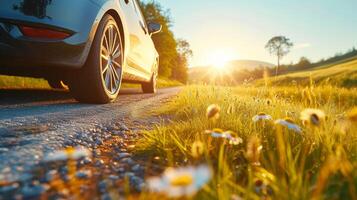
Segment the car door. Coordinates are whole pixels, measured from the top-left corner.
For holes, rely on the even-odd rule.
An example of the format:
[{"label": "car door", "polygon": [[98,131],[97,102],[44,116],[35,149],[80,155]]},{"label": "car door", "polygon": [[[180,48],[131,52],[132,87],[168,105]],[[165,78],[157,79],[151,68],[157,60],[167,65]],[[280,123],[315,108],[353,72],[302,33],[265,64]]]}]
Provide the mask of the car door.
[{"label": "car door", "polygon": [[147,29],[146,24],[138,4],[135,0],[128,0],[127,7],[125,10],[126,18],[130,34],[130,47],[128,51],[127,60],[128,69],[127,72],[131,74],[139,77],[148,80],[151,75],[151,64],[149,67],[148,65],[151,61],[152,52],[150,52],[150,45],[147,40],[150,36]]},{"label": "car door", "polygon": [[146,20],[143,15],[138,3],[138,0],[133,0],[135,8],[136,13],[138,17],[139,23],[139,25],[142,30],[141,34],[142,38],[141,43],[142,41],[142,49],[139,50],[143,51],[140,53],[143,54],[144,66],[143,68],[147,74],[151,77],[152,69],[153,64],[155,60],[155,47],[152,40],[151,35],[148,30]]}]

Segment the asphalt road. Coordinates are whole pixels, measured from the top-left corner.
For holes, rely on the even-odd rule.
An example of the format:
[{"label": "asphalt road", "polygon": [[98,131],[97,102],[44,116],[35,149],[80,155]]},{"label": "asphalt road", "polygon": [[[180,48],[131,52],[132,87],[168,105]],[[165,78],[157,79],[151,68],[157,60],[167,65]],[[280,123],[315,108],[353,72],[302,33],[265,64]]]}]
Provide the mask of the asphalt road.
[{"label": "asphalt road", "polygon": [[111,104],[101,105],[80,104],[73,99],[68,92],[64,91],[36,90],[0,90],[0,181],[17,181],[26,178],[30,169],[39,164],[47,154],[67,146],[84,146],[91,149],[94,149],[101,145],[113,135],[112,127],[122,127],[118,129],[137,131],[143,126],[149,127],[158,122],[144,117],[146,111],[159,106],[162,102],[166,101],[178,93],[181,88],[169,88],[159,90],[157,94],[144,94],[138,89],[123,89],[117,101]]}]

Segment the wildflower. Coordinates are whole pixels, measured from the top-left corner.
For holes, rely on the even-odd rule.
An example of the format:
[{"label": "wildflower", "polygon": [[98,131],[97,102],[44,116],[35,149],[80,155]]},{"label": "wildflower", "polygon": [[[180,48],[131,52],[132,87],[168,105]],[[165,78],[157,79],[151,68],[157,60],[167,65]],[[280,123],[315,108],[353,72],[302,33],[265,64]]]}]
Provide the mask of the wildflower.
[{"label": "wildflower", "polygon": [[91,152],[88,149],[79,147],[75,148],[71,147],[69,147],[64,150],[61,150],[47,155],[44,159],[44,161],[48,162],[59,161],[64,161],[69,159],[76,160],[86,157],[90,157],[91,156]]},{"label": "wildflower", "polygon": [[259,113],[259,114],[254,116],[252,119],[254,122],[263,121],[268,121],[272,120],[272,116],[268,115],[264,113]]},{"label": "wildflower", "polygon": [[212,130],[207,130],[206,133],[210,134],[212,137],[217,138],[227,138],[227,132],[225,132],[221,129],[214,129],[211,131]]},{"label": "wildflower", "polygon": [[268,99],[267,98],[266,103],[269,107],[272,103],[272,100]]},{"label": "wildflower", "polygon": [[217,138],[221,138],[229,140],[229,144],[234,145],[238,145],[244,142],[243,141],[239,136],[238,138],[238,136],[235,132],[231,131],[224,131],[221,129],[215,129],[211,131],[209,130],[207,130],[206,133],[211,134],[211,137]]},{"label": "wildflower", "polygon": [[348,120],[352,122],[355,122],[356,124],[357,120],[357,107],[354,107],[347,115]]},{"label": "wildflower", "polygon": [[167,169],[161,177],[157,177],[151,178],[147,181],[148,185],[148,189],[153,192],[163,193],[172,198],[176,198],[186,196],[191,196],[197,193],[212,177],[212,173],[209,167],[205,165],[203,165],[196,167],[184,167],[175,169],[171,168]]},{"label": "wildflower", "polygon": [[248,142],[247,147],[246,156],[249,161],[254,165],[259,166],[260,164],[260,154],[263,147],[259,138],[257,137],[251,137]]},{"label": "wildflower", "polygon": [[214,104],[213,104],[211,105],[207,108],[207,110],[206,115],[208,119],[218,119],[220,114],[220,110],[221,110],[219,106]]},{"label": "wildflower", "polygon": [[229,140],[229,144],[234,145],[238,145],[243,143],[243,139],[239,137],[231,137]]},{"label": "wildflower", "polygon": [[195,141],[192,146],[191,151],[192,156],[196,158],[200,157],[204,152],[204,144],[200,141]]},{"label": "wildflower", "polygon": [[304,125],[306,125],[310,124],[316,126],[320,126],[326,120],[326,116],[324,112],[320,110],[316,109],[305,109],[305,110],[301,112],[300,117],[301,121],[302,120]]},{"label": "wildflower", "polygon": [[302,133],[302,131],[301,127],[294,123],[294,121],[288,118],[284,119],[279,119],[275,121],[275,124],[280,125],[286,127],[290,130],[292,130],[298,133]]}]

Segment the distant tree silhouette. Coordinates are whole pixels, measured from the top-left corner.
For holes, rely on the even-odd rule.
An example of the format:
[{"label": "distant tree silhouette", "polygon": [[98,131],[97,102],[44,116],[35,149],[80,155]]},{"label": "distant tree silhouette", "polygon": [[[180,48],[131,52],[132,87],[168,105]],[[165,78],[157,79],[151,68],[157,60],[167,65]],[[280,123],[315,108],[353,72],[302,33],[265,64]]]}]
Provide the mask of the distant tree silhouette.
[{"label": "distant tree silhouette", "polygon": [[311,64],[310,60],[305,57],[301,57],[299,62],[295,65],[292,66],[294,66],[294,70],[299,70],[303,69],[310,68],[312,63]]},{"label": "distant tree silhouette", "polygon": [[179,81],[183,83],[186,83],[188,79],[188,63],[189,59],[193,56],[193,53],[190,47],[190,45],[186,40],[182,39],[178,39],[177,42],[177,52],[178,54],[176,60],[176,67],[172,69],[172,78]]},{"label": "distant tree silhouette", "polygon": [[289,53],[291,48],[293,47],[293,43],[287,37],[283,36],[276,36],[271,39],[268,42],[265,47],[269,52],[272,56],[273,55],[277,56],[277,63],[276,72],[276,76],[278,75],[278,71],[280,66],[280,63],[281,59]]}]

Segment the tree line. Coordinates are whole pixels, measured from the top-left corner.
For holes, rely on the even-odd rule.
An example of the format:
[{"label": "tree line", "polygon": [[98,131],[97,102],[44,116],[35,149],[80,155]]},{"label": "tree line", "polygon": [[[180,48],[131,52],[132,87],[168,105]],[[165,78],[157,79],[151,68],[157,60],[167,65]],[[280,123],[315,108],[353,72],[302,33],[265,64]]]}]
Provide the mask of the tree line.
[{"label": "tree line", "polygon": [[[192,75],[190,82],[195,83],[207,84],[224,85],[238,85],[252,82],[255,80],[261,79],[267,76],[271,77],[276,75],[280,75],[290,73],[296,71],[306,70],[325,65],[333,63],[339,62],[350,59],[357,58],[357,50],[353,46],[353,48],[344,53],[338,53],[335,55],[326,59],[321,59],[320,61],[313,63],[307,57],[303,57],[296,63],[288,64],[284,64],[274,67],[260,66],[259,68],[251,69],[244,69],[236,68],[232,65],[229,69],[229,73],[218,74],[218,75],[212,78],[213,69],[212,73],[205,73],[199,72]],[[281,53],[279,57],[279,63],[281,58]]]},{"label": "tree line", "polygon": [[146,20],[149,21],[153,21],[162,24],[162,31],[159,33],[152,36],[155,46],[160,56],[159,69],[159,76],[162,77],[177,80],[183,83],[186,83],[188,78],[188,59],[192,56],[193,52],[190,48],[190,44],[184,39],[176,39],[171,29],[173,24],[168,10],[164,10],[161,5],[157,2],[153,1],[147,3],[140,1],[140,6]]}]

